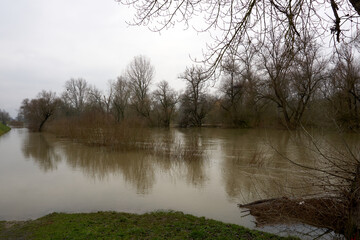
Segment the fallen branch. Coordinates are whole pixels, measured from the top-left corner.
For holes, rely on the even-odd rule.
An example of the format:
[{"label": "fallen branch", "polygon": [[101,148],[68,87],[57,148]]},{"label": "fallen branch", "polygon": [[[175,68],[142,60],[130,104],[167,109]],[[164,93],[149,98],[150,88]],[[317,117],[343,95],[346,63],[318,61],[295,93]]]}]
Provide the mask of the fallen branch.
[{"label": "fallen branch", "polygon": [[281,199],[282,198],[270,198],[272,199],[268,199],[258,200],[250,203],[244,204],[238,204],[238,207],[245,208],[259,204],[267,203],[270,202]]},{"label": "fallen branch", "polygon": [[297,198],[291,199],[284,197],[280,198],[274,198],[255,201],[247,204],[238,204],[239,207],[243,208],[247,208],[250,210],[250,214],[254,216],[256,220],[256,225],[259,226],[279,224],[288,224],[303,223],[317,227],[330,229],[337,233],[343,233],[347,216],[343,202],[342,202],[335,198],[326,197],[322,198]]}]

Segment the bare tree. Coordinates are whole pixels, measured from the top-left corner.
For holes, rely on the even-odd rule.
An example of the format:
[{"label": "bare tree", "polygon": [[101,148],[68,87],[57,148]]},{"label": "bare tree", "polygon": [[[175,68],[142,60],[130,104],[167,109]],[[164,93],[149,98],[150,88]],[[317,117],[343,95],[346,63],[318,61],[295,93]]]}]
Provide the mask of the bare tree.
[{"label": "bare tree", "polygon": [[339,125],[350,130],[355,130],[360,128],[360,63],[356,59],[353,52],[352,46],[343,44],[335,56],[335,65],[331,73],[331,76],[325,90],[325,97],[329,100],[333,110],[334,118]]},{"label": "bare tree", "polygon": [[186,89],[185,93],[181,96],[181,108],[184,119],[180,120],[186,124],[185,122],[190,122],[193,126],[202,127],[203,120],[206,116],[210,109],[210,105],[209,100],[206,94],[207,88],[207,76],[204,72],[203,68],[199,66],[193,66],[186,69],[184,73],[179,76],[179,78],[185,80],[186,84]]},{"label": "bare tree", "polygon": [[114,95],[112,105],[115,118],[118,122],[122,121],[125,117],[125,113],[127,109],[129,104],[130,92],[131,92],[130,88],[129,83],[124,76],[119,76],[121,77],[118,77],[116,82],[113,83]]},{"label": "bare tree", "polygon": [[358,26],[358,19],[360,12],[360,0],[343,0],[337,1],[333,0],[325,1],[304,1],[300,0],[290,1],[281,0],[277,1],[271,0],[251,0],[247,1],[241,0],[219,1],[221,0],[205,1],[191,0],[175,1],[167,0],[163,1],[147,0],[116,0],[123,4],[133,6],[136,10],[135,20],[131,24],[138,25],[151,25],[151,29],[155,31],[160,31],[173,25],[177,22],[184,22],[186,26],[190,25],[190,20],[195,17],[203,18],[202,25],[194,28],[201,32],[213,30],[214,43],[209,45],[209,50],[204,57],[205,61],[211,63],[211,72],[221,63],[222,58],[231,48],[235,48],[247,37],[256,38],[261,41],[270,35],[272,30],[280,31],[284,33],[287,44],[292,45],[295,39],[299,38],[302,31],[313,32],[323,36],[330,31],[338,43],[345,37],[352,37],[352,35],[357,34]]},{"label": "bare tree", "polygon": [[9,113],[4,110],[1,110],[0,108],[0,122],[5,125],[11,120],[11,118],[9,114]]},{"label": "bare tree", "polygon": [[241,120],[239,118],[239,110],[242,99],[245,92],[245,81],[242,77],[239,63],[237,63],[235,59],[235,55],[226,58],[222,65],[222,69],[224,73],[224,76],[222,80],[222,84],[220,90],[222,93],[221,106],[225,111],[229,113],[232,120],[232,122],[235,126],[240,125]]},{"label": "bare tree", "polygon": [[88,103],[90,106],[92,108],[101,112],[103,112],[105,111],[105,107],[104,98],[103,100],[104,95],[102,91],[95,86],[90,86],[88,89]]},{"label": "bare tree", "polygon": [[292,93],[291,100],[289,107],[291,111],[292,124],[295,128],[299,126],[304,113],[311,103],[311,101],[320,87],[322,82],[326,79],[327,75],[326,71],[327,71],[328,60],[321,56],[320,55],[320,47],[310,36],[306,36],[298,41],[297,46],[299,50],[298,54],[295,56],[290,75],[288,76],[291,78],[290,87]]},{"label": "bare tree", "polygon": [[62,96],[64,100],[64,102],[72,108],[78,113],[80,113],[84,111],[86,103],[88,99],[89,93],[89,88],[88,84],[86,80],[81,78],[75,79],[72,78],[65,83],[65,91]]},{"label": "bare tree", "polygon": [[131,92],[131,102],[138,114],[143,117],[150,119],[150,103],[149,88],[152,82],[154,74],[154,68],[151,64],[149,59],[144,56],[136,56],[128,66],[126,70],[126,78],[128,79]]},{"label": "bare tree", "polygon": [[101,111],[102,113],[109,114],[111,109],[112,104],[114,95],[113,82],[112,84],[111,79],[108,83],[108,89],[107,94],[105,94],[100,90],[94,86],[90,87],[89,88],[88,97],[88,101],[91,107],[95,108],[97,110]]},{"label": "bare tree", "polygon": [[291,69],[292,64],[296,53],[291,50],[281,39],[279,36],[273,35],[267,44],[263,47],[263,51],[260,52],[261,60],[261,67],[264,70],[263,81],[265,85],[263,94],[264,98],[270,99],[271,101],[275,102],[279,110],[282,112],[285,123],[289,128],[294,128],[292,125],[291,116],[289,112],[289,106],[291,94],[289,87],[289,77]]},{"label": "bare tree", "polygon": [[44,125],[56,112],[61,100],[57,98],[54,92],[41,91],[38,95],[36,99],[28,100],[30,99],[24,99],[20,108],[20,112],[24,115],[25,121],[29,124],[29,128],[32,130],[41,132]]},{"label": "bare tree", "polygon": [[178,97],[176,91],[170,87],[168,82],[164,80],[165,81],[161,81],[157,86],[157,88],[154,92],[153,95],[155,100],[159,106],[159,118],[162,126],[169,127],[172,116],[174,115],[176,103],[178,102]]},{"label": "bare tree", "polygon": [[103,101],[105,106],[105,110],[106,114],[110,114],[114,97],[114,84],[112,80],[109,80],[108,83],[108,89],[106,95],[103,95]]},{"label": "bare tree", "polygon": [[258,62],[257,61],[258,51],[259,51],[258,47],[249,40],[241,44],[236,55],[241,67],[240,73],[244,83],[244,91],[245,89],[244,98],[244,104],[246,108],[246,114],[249,117],[253,117],[252,121],[258,122],[263,109],[268,103],[262,99],[259,93],[260,89],[259,87],[261,83],[257,67]]},{"label": "bare tree", "polygon": [[320,83],[325,77],[324,73],[326,66],[326,62],[319,55],[319,46],[310,38],[306,37],[297,43],[297,49],[291,49],[282,41],[280,37],[274,35],[260,53],[262,60],[262,65],[265,75],[264,81],[267,91],[262,95],[277,104],[279,112],[283,115],[284,125],[290,129],[295,129],[300,125],[303,114],[315,92],[319,87]]}]

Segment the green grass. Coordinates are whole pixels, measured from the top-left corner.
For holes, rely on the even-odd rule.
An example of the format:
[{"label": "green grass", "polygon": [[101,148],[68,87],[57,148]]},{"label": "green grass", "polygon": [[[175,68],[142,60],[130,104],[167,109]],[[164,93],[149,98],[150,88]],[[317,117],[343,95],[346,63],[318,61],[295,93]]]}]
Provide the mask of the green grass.
[{"label": "green grass", "polygon": [[11,128],[7,126],[2,124],[1,122],[0,124],[0,136],[9,131],[10,131]]},{"label": "green grass", "polygon": [[108,212],[97,212],[99,213],[73,214],[54,213],[35,220],[23,222],[0,222],[0,239],[250,239],[296,239],[294,238],[283,238],[275,235],[247,229],[238,225],[230,224],[226,224],[218,221],[206,219],[202,217],[197,217],[179,212],[154,212],[141,215],[124,213]]}]

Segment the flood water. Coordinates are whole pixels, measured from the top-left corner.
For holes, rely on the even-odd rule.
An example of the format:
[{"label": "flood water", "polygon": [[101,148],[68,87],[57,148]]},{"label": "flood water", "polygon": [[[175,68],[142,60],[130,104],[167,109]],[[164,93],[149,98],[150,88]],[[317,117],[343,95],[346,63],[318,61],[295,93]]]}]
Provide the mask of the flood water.
[{"label": "flood water", "polygon": [[123,151],[115,151],[102,147],[91,147],[65,139],[57,138],[53,135],[29,132],[25,129],[12,129],[10,132],[0,137],[0,220],[19,220],[34,219],[53,212],[83,212],[112,211],[141,213],[158,210],[173,210],[254,228],[254,218],[245,214],[237,205],[268,197],[282,196],[286,192],[297,192],[298,188],[292,187],[301,181],[302,172],[288,161],[282,158],[273,149],[286,154],[293,159],[304,162],[308,161],[304,149],[295,144],[287,131],[272,130],[190,129],[151,130],[153,134],[145,141],[163,146],[171,144],[178,148],[196,148],[196,153],[186,158],[178,158],[174,155],[156,154],[141,150]]}]

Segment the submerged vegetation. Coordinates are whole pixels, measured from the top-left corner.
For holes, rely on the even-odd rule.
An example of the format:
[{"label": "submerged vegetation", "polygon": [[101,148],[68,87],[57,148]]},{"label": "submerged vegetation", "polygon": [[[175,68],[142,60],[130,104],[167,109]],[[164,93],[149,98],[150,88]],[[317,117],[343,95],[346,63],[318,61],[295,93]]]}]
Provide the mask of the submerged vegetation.
[{"label": "submerged vegetation", "polygon": [[0,238],[3,239],[248,239],[297,239],[291,237],[285,238],[270,234],[248,229],[234,224],[226,224],[218,221],[197,217],[179,212],[158,212],[148,213],[141,215],[125,213],[107,212],[97,212],[99,213],[77,214],[72,214],[54,213],[33,221],[19,222],[0,222]]},{"label": "submerged vegetation", "polygon": [[177,160],[193,160],[203,155],[203,148],[199,146],[198,139],[193,139],[190,141],[184,142],[179,139],[167,139],[164,141],[158,141],[153,138],[151,129],[147,128],[140,122],[133,121],[135,122],[124,121],[120,123],[114,123],[106,118],[95,115],[86,115],[86,117],[81,117],[69,119],[64,119],[51,122],[47,127],[47,131],[59,137],[71,139],[77,142],[92,146],[100,146],[107,147],[113,150],[121,151],[138,150],[144,151],[148,153],[168,157]]}]

